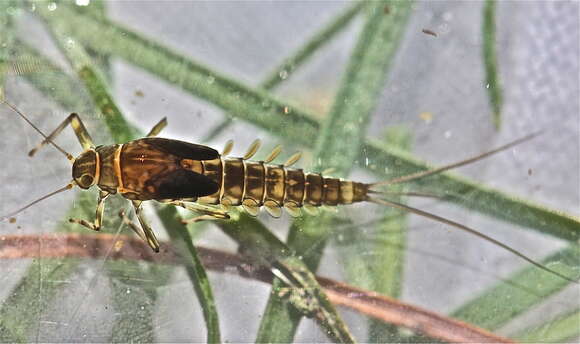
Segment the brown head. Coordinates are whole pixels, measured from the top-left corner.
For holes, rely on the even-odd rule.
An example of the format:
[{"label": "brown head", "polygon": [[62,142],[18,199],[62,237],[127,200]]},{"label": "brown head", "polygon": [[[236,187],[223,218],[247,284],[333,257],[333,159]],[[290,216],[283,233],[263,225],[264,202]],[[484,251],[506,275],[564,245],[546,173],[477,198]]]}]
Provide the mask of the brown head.
[{"label": "brown head", "polygon": [[98,179],[98,164],[97,162],[98,158],[98,154],[93,150],[87,150],[79,155],[74,161],[72,171],[72,176],[75,182],[80,188],[84,189],[88,189],[96,183]]}]

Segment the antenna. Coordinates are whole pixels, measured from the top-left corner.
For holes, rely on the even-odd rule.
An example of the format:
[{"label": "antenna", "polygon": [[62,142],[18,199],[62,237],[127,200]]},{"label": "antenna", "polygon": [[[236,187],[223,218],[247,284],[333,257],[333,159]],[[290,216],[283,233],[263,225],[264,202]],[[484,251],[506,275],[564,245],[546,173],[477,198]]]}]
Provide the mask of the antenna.
[{"label": "antenna", "polygon": [[30,125],[49,143],[53,145],[59,151],[66,156],[69,161],[74,161],[74,157],[70,154],[68,153],[60,147],[50,139],[38,128],[19,110],[14,106],[3,99],[0,99],[0,101],[6,105],[11,109],[18,114]]},{"label": "antenna", "polygon": [[42,197],[17,210],[9,214],[0,217],[0,221],[3,221],[18,214],[19,213],[40,202],[48,198],[61,192],[69,190],[73,188],[75,184],[75,182],[73,181],[65,186]]}]

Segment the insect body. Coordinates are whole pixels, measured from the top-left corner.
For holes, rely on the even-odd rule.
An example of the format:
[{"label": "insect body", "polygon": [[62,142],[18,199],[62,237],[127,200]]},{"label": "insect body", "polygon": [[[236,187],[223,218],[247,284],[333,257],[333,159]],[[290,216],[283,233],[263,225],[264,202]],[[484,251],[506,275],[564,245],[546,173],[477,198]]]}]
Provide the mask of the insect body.
[{"label": "insect body", "polygon": [[[366,184],[324,177],[319,174],[305,173],[301,170],[287,168],[288,165],[272,165],[265,162],[248,160],[257,149],[258,141],[252,146],[249,154],[242,158],[226,158],[210,147],[169,139],[149,137],[126,143],[90,148],[74,160],[72,172],[74,183],[85,190],[96,185],[100,190],[97,218],[93,224],[80,220],[73,221],[95,230],[100,229],[104,201],[108,195],[118,193],[133,202],[146,238],[153,249],[158,250],[158,243],[141,215],[140,206],[142,201],[154,200],[183,207],[205,214],[194,219],[228,218],[227,212],[214,206],[242,206],[249,214],[256,215],[261,207],[265,207],[272,216],[279,217],[281,207],[285,207],[291,215],[298,216],[303,205],[308,208],[326,205],[348,204],[366,200]],[[278,149],[269,159],[274,159]]]},{"label": "insect body", "polygon": [[299,169],[287,168],[300,157],[296,154],[284,165],[268,164],[281,152],[277,148],[266,161],[250,161],[259,144],[257,140],[243,158],[226,158],[210,147],[169,139],[148,137],[121,144],[90,148],[74,160],[72,172],[74,183],[85,190],[95,185],[100,189],[96,220],[93,224],[80,220],[73,221],[95,230],[100,229],[104,201],[108,195],[118,193],[133,202],[146,239],[154,250],[158,250],[158,242],[141,214],[140,206],[142,201],[154,200],[183,207],[203,214],[193,220],[229,218],[226,209],[232,206],[241,206],[252,215],[256,215],[263,206],[273,217],[280,217],[282,206],[293,216],[300,216],[300,209],[304,207],[311,213],[315,207],[323,205],[334,206],[367,200],[368,185],[361,183],[325,177],[320,174],[306,173]]},{"label": "insect body", "polygon": [[[279,217],[283,207],[293,216],[299,216],[301,207],[311,213],[321,205],[334,206],[367,200],[368,184],[330,178],[314,173],[306,173],[299,169],[289,169],[300,157],[300,152],[294,155],[283,165],[270,164],[281,152],[277,146],[264,161],[249,161],[259,148],[259,140],[255,141],[244,156],[240,158],[226,157],[233,145],[229,141],[222,155],[210,147],[181,141],[155,137],[167,124],[165,119],[161,120],[145,138],[121,144],[94,146],[90,136],[77,114],[73,113],[57,128],[47,137],[34,126],[46,139],[29,153],[31,157],[43,146],[50,143],[65,154],[72,163],[72,182],[65,187],[40,199],[5,217],[11,216],[56,193],[69,189],[75,185],[85,190],[97,185],[99,193],[95,219],[92,223],[82,219],[69,220],[96,231],[101,229],[105,200],[109,195],[118,193],[133,203],[141,228],[131,223],[132,228],[157,252],[159,245],[154,233],[143,216],[141,206],[143,201],[153,200],[182,207],[200,213],[193,221],[228,218],[227,209],[232,206],[240,206],[255,217],[263,206],[273,217]],[[78,157],[74,158],[55,144],[53,140],[67,125],[71,125],[84,150]],[[21,112],[11,105],[5,102],[9,106],[31,124]]]},{"label": "insect body", "polygon": [[[370,184],[328,177],[315,173],[306,173],[299,169],[288,168],[301,157],[298,152],[282,165],[270,164],[280,154],[280,147],[275,148],[264,161],[250,161],[260,146],[257,139],[242,158],[227,157],[233,145],[229,141],[222,154],[209,147],[176,140],[154,137],[168,124],[164,118],[148,133],[147,137],[122,144],[94,146],[91,138],[77,114],[72,114],[47,137],[15,107],[3,101],[8,106],[17,113],[45,138],[37,147],[30,151],[30,157],[44,145],[51,144],[65,155],[73,163],[72,172],[73,180],[66,186],[37,200],[14,212],[0,218],[4,220],[55,194],[69,189],[76,185],[85,190],[97,185],[99,193],[95,219],[92,223],[82,219],[69,220],[96,231],[101,229],[105,200],[109,195],[118,193],[132,202],[141,227],[127,221],[131,228],[148,243],[153,250],[158,251],[160,245],[142,213],[142,202],[152,200],[185,208],[201,214],[190,221],[229,218],[228,209],[232,206],[241,206],[250,214],[255,216],[263,206],[273,217],[279,217],[284,207],[291,216],[299,216],[301,208],[311,213],[321,206],[336,206],[366,201],[398,208],[466,231],[507,250],[536,266],[569,281],[576,282],[561,274],[540,264],[516,250],[482,233],[461,224],[403,204],[387,200],[388,191],[378,191],[377,188],[421,178],[471,163],[530,139],[536,135],[528,136],[472,158],[435,169],[420,172],[386,181]],[[52,141],[67,125],[71,125],[84,151],[75,159]],[[430,196],[417,193],[405,193],[411,196]]]}]

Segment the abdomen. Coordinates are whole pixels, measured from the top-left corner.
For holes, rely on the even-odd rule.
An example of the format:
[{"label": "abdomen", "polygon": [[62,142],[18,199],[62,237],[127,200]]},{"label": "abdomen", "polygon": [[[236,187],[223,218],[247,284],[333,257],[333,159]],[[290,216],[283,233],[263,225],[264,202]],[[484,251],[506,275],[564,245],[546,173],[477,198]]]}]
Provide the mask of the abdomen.
[{"label": "abdomen", "polygon": [[335,178],[325,177],[319,174],[307,173],[300,169],[289,169],[281,165],[268,165],[261,162],[243,160],[239,158],[224,158],[210,161],[203,161],[205,175],[211,178],[220,186],[220,190],[214,194],[206,197],[199,198],[197,202],[209,204],[222,204],[234,206],[244,205],[246,209],[256,207],[275,207],[300,208],[304,206],[310,206],[317,207],[323,205],[334,206],[344,204],[349,204],[366,200],[368,186],[366,184]]}]

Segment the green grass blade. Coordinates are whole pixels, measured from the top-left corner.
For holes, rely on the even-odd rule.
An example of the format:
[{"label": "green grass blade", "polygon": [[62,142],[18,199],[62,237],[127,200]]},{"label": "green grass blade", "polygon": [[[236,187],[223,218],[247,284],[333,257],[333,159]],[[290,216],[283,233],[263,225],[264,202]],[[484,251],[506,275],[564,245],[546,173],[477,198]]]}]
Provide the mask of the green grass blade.
[{"label": "green grass blade", "polygon": [[[112,80],[110,55],[106,54],[102,54],[98,52],[91,49],[87,49],[87,52],[91,58],[94,64],[98,66],[97,69],[103,73],[108,81]],[[105,0],[92,0],[85,6],[77,6],[77,10],[84,14],[92,16],[98,18],[106,18],[106,5]]]},{"label": "green grass blade", "polygon": [[[307,62],[314,54],[328,43],[339,33],[348,26],[351,21],[360,11],[364,5],[364,1],[357,1],[341,14],[335,17],[318,32],[313,36],[291,56],[285,59],[283,63],[275,68],[265,79],[261,84],[261,87],[267,90],[271,90],[283,82],[289,80],[291,75]],[[228,116],[209,133],[203,141],[209,141],[223,132],[232,122],[232,118]]]},{"label": "green grass blade", "polygon": [[[78,82],[67,75],[55,66],[49,61],[40,56],[35,50],[27,46],[20,41],[17,46],[18,56],[22,56],[36,61],[43,66],[43,71],[39,73],[30,73],[24,75],[29,81],[43,93],[49,94],[54,98],[56,102],[67,108],[79,108],[79,97],[83,99],[89,96],[81,96],[86,93],[84,88],[80,88]],[[190,246],[193,240],[187,239],[188,233],[180,222],[175,220],[176,213],[173,207],[163,207],[159,212],[160,218],[165,225],[169,230],[170,237],[176,246],[181,246],[179,240],[184,240],[184,245]],[[199,284],[204,284],[203,292],[212,294],[208,284],[206,283],[207,279],[197,256],[192,254],[191,248],[184,251],[178,247],[178,252],[191,252],[193,263],[186,266],[186,271],[192,281],[200,281],[193,284],[196,289]],[[212,331],[207,331],[209,335],[208,342],[219,342],[219,328],[217,314],[214,316],[211,310],[215,309],[214,302],[207,297],[204,297],[201,302],[208,302],[212,305],[203,306],[201,307]],[[95,205],[94,201],[84,207],[86,211],[81,215],[70,215],[67,217],[86,218],[90,218],[94,215],[93,210]],[[90,193],[83,193],[80,195],[86,197]],[[29,275],[38,276],[32,271]],[[31,285],[27,281],[24,285]],[[18,292],[17,295],[25,293],[23,292]],[[47,268],[45,262],[43,269]],[[80,232],[85,232],[82,228]],[[64,281],[64,276],[60,279]]]},{"label": "green grass blade", "polygon": [[[125,142],[135,137],[135,132],[125,120],[120,110],[112,98],[102,76],[94,67],[89,56],[79,44],[66,37],[64,33],[55,28],[51,33],[60,49],[65,55],[80,79],[83,83],[96,106],[104,116],[105,122],[113,139],[118,142]],[[153,342],[155,338],[153,319],[155,306],[156,292],[148,288],[146,284],[128,289],[122,282],[109,273],[113,294],[113,306],[118,313],[110,341],[120,341],[137,338],[138,341]],[[142,278],[153,280],[160,277],[148,274],[147,269],[135,262],[125,262],[121,264],[109,261],[104,264],[109,272],[122,265],[128,271],[137,271]],[[50,12],[41,6],[39,12],[48,25],[50,23]],[[123,299],[123,293],[129,294],[128,299]],[[129,325],[134,323],[133,328]]]},{"label": "green grass blade", "polygon": [[[110,341],[114,343],[127,342],[155,342],[155,335],[153,322],[158,296],[158,287],[165,285],[173,270],[164,265],[149,264],[145,267],[137,263],[126,261],[109,261],[107,265],[107,270],[110,277],[113,303],[115,305],[116,315],[113,328],[111,334]],[[125,276],[127,271],[139,271],[143,279],[135,281],[133,277]]]},{"label": "green grass blade", "polygon": [[[547,297],[556,293],[571,284],[558,277],[532,267],[526,267],[513,275],[503,283],[487,290],[477,297],[454,311],[450,316],[489,330],[494,330],[504,325],[509,321],[538,304],[543,302]],[[580,257],[580,247],[573,245],[558,252],[543,260],[542,264],[573,279],[580,280],[580,271],[577,267]]]},{"label": "green grass blade", "polygon": [[[0,340],[4,342],[23,342],[34,340],[33,336],[39,334],[39,326],[42,315],[47,310],[59,291],[67,284],[67,280],[77,267],[78,260],[56,259],[45,260],[39,259],[31,264],[24,276],[13,289],[0,308]],[[11,53],[2,57],[5,61],[2,78],[6,76],[12,64],[21,61],[32,61],[43,62],[34,59],[37,57],[31,50],[24,53],[22,43],[13,37],[12,19],[10,16],[15,13],[17,6],[13,1],[2,1],[0,5],[0,30],[4,33],[2,37],[2,45],[9,48],[1,51]],[[86,192],[77,196],[75,203],[81,206],[71,208],[66,217],[89,217],[94,215],[92,210],[95,206],[94,198]],[[49,91],[51,82],[54,86],[60,86],[59,82],[55,83],[54,74],[42,73],[26,73],[24,77],[40,76],[35,85],[47,86],[44,91]],[[66,90],[60,88],[52,90],[64,97],[65,93],[69,105],[79,105],[79,98],[72,98],[74,87]],[[70,232],[76,230],[67,221],[57,224],[57,230]],[[62,282],[59,283],[44,283],[45,279]],[[40,340],[37,336],[35,341]],[[44,61],[48,65],[48,61]]]},{"label": "green grass blade", "polygon": [[[254,90],[194,62],[158,44],[144,38],[109,21],[98,21],[61,6],[53,14],[61,26],[73,34],[82,42],[102,52],[107,52],[123,58],[129,62],[144,69],[169,82],[220,107],[231,114],[254,124],[292,143],[312,147],[318,136],[319,123],[309,114],[279,101],[260,90]],[[580,240],[580,221],[576,218],[544,207],[450,174],[443,174],[427,178],[417,185],[428,187],[427,191],[442,194],[450,194],[448,200],[466,208],[535,230],[572,241]],[[362,149],[366,155],[374,158],[373,164],[368,165],[363,161],[358,161],[358,165],[375,173],[379,180],[393,177],[383,166],[397,166],[399,174],[407,174],[431,167],[403,151],[369,138]],[[215,82],[207,83],[209,75]],[[469,197],[461,197],[467,193]],[[93,32],[100,32],[98,36]]]},{"label": "green grass blade", "polygon": [[495,23],[496,17],[496,0],[486,0],[484,4],[483,13],[483,24],[482,28],[483,34],[483,55],[486,77],[486,86],[492,111],[492,121],[498,131],[501,126],[501,110],[503,102],[502,97],[502,90],[499,79],[498,65],[496,47],[496,27]]},{"label": "green grass blade", "polygon": [[[175,219],[178,215],[174,207],[164,207],[165,209],[159,213],[160,217],[165,224],[170,224],[166,228],[170,229],[171,236],[175,237],[175,233],[181,238],[184,245],[180,250],[182,252],[188,252],[193,261],[193,265],[187,270],[201,303],[205,318],[208,332],[208,342],[213,343],[221,343],[220,336],[218,315],[215,307],[215,303],[207,275],[200,260],[189,233],[183,225],[178,225]],[[80,78],[85,81],[87,87],[95,102],[101,110],[101,113],[105,114],[110,131],[117,142],[125,142],[142,135],[136,135],[133,130],[125,121],[113,100],[107,93],[107,89],[102,79],[96,74],[94,69],[85,64],[79,71]],[[129,317],[125,320],[131,323],[133,314],[140,314],[129,310],[124,310],[125,314]],[[152,335],[154,326],[150,318],[151,331],[143,331]],[[151,275],[151,279],[159,279],[159,274]],[[133,308],[140,303],[124,303],[124,305],[134,305]],[[154,338],[141,338],[145,341],[152,341]],[[156,299],[149,292],[147,295],[152,299]],[[167,267],[164,269],[171,269]]]},{"label": "green grass blade", "polygon": [[[289,306],[286,301],[279,297],[271,296],[267,303],[255,342],[258,343],[265,343],[269,340],[275,339],[278,343],[290,343],[294,341],[295,334],[302,316],[295,308]],[[285,286],[283,282],[276,278],[272,284],[272,290],[275,291],[279,290]]]},{"label": "green grass blade", "polygon": [[[395,298],[399,298],[402,287],[403,270],[405,259],[405,254],[407,223],[407,214],[392,208],[386,208],[382,211],[382,216],[378,223],[372,225],[374,231],[370,235],[372,239],[366,239],[360,237],[360,227],[347,226],[335,234],[336,244],[340,250],[340,255],[347,274],[347,279],[354,285]],[[368,342],[377,343],[393,342],[397,343],[407,341],[409,336],[401,336],[398,327],[373,319],[369,319]],[[406,150],[410,150],[412,135],[406,127],[392,127],[387,129],[385,139],[388,143]],[[394,185],[389,190],[393,192],[400,192],[405,190],[399,186]],[[389,198],[399,202],[406,202],[399,196],[390,194]],[[365,228],[366,236],[371,229]],[[372,253],[372,259],[369,259],[369,253]]]},{"label": "green grass blade", "polygon": [[[435,192],[445,192],[455,195],[470,194],[468,199],[458,196],[450,197],[450,200],[467,207],[515,223],[540,230],[569,240],[576,240],[578,236],[578,221],[574,218],[510,196],[496,190],[480,186],[465,179],[446,175],[430,177],[427,183],[417,183],[421,187],[428,187]],[[400,175],[420,169],[425,169],[426,165],[406,153],[380,143],[371,141],[363,148],[369,156],[377,157],[374,169],[371,164],[369,168],[385,178],[389,177],[377,166],[394,165],[399,167]],[[308,130],[302,131],[300,136],[296,136],[295,132],[288,130],[277,130],[280,134],[308,145],[316,135],[317,122],[305,120],[313,125],[305,125]],[[250,118],[253,116],[246,116],[254,122],[270,129],[278,127],[270,124],[266,125],[259,122],[269,120],[275,121],[279,119]],[[295,117],[295,111],[286,116],[300,121],[300,117]]]},{"label": "green grass blade", "polygon": [[3,96],[2,92],[5,78],[8,74],[10,66],[11,58],[14,54],[13,50],[15,45],[14,43],[16,32],[14,25],[14,16],[17,9],[15,1],[4,1],[0,3],[0,29],[3,33],[0,39],[0,46],[4,48],[0,52],[0,100]]},{"label": "green grass blade", "polygon": [[23,73],[21,76],[43,94],[48,95],[58,104],[66,109],[75,109],[80,112],[80,109],[84,109],[89,102],[90,96],[77,79],[74,79],[63,71],[42,55],[37,50],[21,40],[17,39],[14,48],[15,54],[20,60],[29,61],[34,61],[35,65],[42,66],[39,70]]},{"label": "green grass blade", "polygon": [[[0,341],[5,342],[19,342],[38,341],[39,339],[34,340],[34,335],[38,333],[41,318],[61,289],[67,285],[71,275],[77,268],[78,260],[66,259],[38,259],[33,262],[22,278],[3,302],[0,308]],[[94,215],[95,201],[93,196],[88,193],[80,193],[75,202],[78,207],[72,207],[67,214],[67,218],[86,218]],[[75,228],[66,221],[63,221],[56,226],[57,230],[69,232],[79,231]],[[59,283],[44,283],[45,280],[60,281]]]},{"label": "green grass blade", "polygon": [[[294,341],[294,337],[302,316],[298,313],[289,305],[280,298],[276,293],[272,293],[264,310],[257,337],[256,343],[273,342],[290,342]],[[296,252],[297,256],[303,256],[302,260],[306,266],[311,268],[320,261],[320,254],[321,250],[316,250],[314,244],[321,248],[325,243],[327,238],[321,238],[309,232],[301,232],[299,240],[292,237],[288,237],[288,243]],[[300,222],[300,228],[308,228],[306,224],[316,222],[311,218],[306,219],[300,219],[296,221],[291,228],[291,233],[295,233],[297,230],[296,222]],[[301,254],[308,249],[296,245],[297,240],[307,241],[310,239],[308,248],[313,248],[313,252],[317,255],[311,254],[304,256]],[[277,278],[275,278],[272,285],[272,290],[275,291],[285,286],[285,284]],[[278,324],[278,326],[272,326],[272,324]]]},{"label": "green grass blade", "polygon": [[[410,2],[404,1],[392,3],[388,1],[375,2],[369,9],[370,15],[353,51],[339,90],[330,113],[321,128],[315,148],[315,153],[317,164],[316,168],[334,168],[339,176],[343,177],[348,175],[353,166],[353,162],[358,158],[366,132],[366,128],[377,102],[379,94],[384,86],[390,64],[397,49],[398,43],[403,33],[410,10]],[[385,4],[390,4],[392,11],[388,15],[383,12]]]},{"label": "green grass blade", "polygon": [[261,86],[266,89],[273,89],[281,83],[289,79],[292,74],[311,57],[317,51],[331,41],[333,37],[345,29],[354,17],[358,14],[365,4],[365,1],[356,1],[342,13],[335,17],[318,32],[314,35],[300,48],[292,55],[284,60],[282,64],[278,66],[266,77]]},{"label": "green grass blade", "polygon": [[560,343],[571,342],[572,339],[577,338],[580,333],[580,310],[576,310],[558,317],[549,321],[544,325],[524,330],[520,334],[515,336],[517,340],[523,343],[537,343],[541,342],[554,343]]},{"label": "green grass blade", "polygon": [[[58,259],[45,261],[40,259],[31,264],[26,273],[4,301],[0,309],[0,340],[4,342],[26,342],[30,340],[32,332],[38,334],[38,327],[42,314],[48,307],[55,295],[66,282],[43,285],[43,278],[49,278],[55,281],[65,281],[76,268],[76,261]],[[2,67],[0,71],[0,80],[2,87],[0,94],[3,98],[3,91],[4,81],[14,60],[20,57],[16,49],[18,45],[14,36],[15,30],[12,16],[17,12],[18,5],[13,1],[2,1],[0,5],[0,31],[4,33],[0,39],[0,45],[6,48],[2,50]],[[79,208],[73,209],[66,215],[73,216],[87,215]],[[91,202],[86,197],[77,199],[78,203]],[[57,228],[70,227],[65,224],[60,224]]]},{"label": "green grass blade", "polygon": [[[481,211],[478,207],[486,202],[491,205],[483,210],[485,212],[494,213],[499,217],[504,216],[506,220],[518,223],[521,221],[530,223],[530,226],[536,226],[545,227],[548,232],[551,226],[556,227],[557,235],[562,237],[577,238],[577,234],[571,234],[567,232],[579,226],[577,220],[571,217],[563,216],[537,206],[533,204],[521,201],[501,193],[497,193],[493,190],[478,187],[474,184],[470,186],[468,181],[460,179],[451,179],[447,177],[441,177],[443,181],[451,185],[450,187],[457,196],[466,190],[474,190],[478,193],[482,192],[485,197],[480,197],[474,201],[462,199],[461,197],[457,197],[453,200],[460,204],[470,206],[476,210]],[[404,154],[397,155],[396,149],[391,155],[389,146],[385,148],[377,148],[384,159],[389,159],[403,156],[403,168],[407,167],[411,170],[422,167],[421,163],[414,164],[411,155],[408,160]],[[429,183],[438,184],[433,180],[438,181],[440,177],[429,178]],[[318,126],[315,121],[314,124],[314,137]],[[445,190],[445,183],[443,187],[437,186],[436,189]],[[521,214],[526,214],[526,218],[522,220]],[[499,200],[500,203],[499,207],[494,200]],[[292,113],[287,116],[292,118],[295,115]],[[527,215],[532,208],[532,216]],[[373,145],[371,144],[364,148],[372,147],[373,150]],[[303,137],[300,142],[307,141]],[[508,208],[503,207],[507,204]],[[515,217],[511,214],[517,214]]]},{"label": "green grass blade", "polygon": [[[245,256],[252,258],[256,266],[274,267],[283,274],[286,278],[295,284],[289,289],[287,284],[278,283],[278,287],[272,289],[273,293],[277,295],[284,290],[290,290],[290,296],[283,299],[278,297],[278,302],[290,315],[295,317],[306,314],[314,318],[331,340],[342,343],[353,343],[354,339],[341,319],[336,310],[316,280],[314,275],[297,255],[287,246],[273,235],[265,226],[255,219],[245,214],[240,214],[238,218],[233,217],[231,221],[221,221],[216,224],[238,243]],[[286,322],[275,316],[268,319],[268,324],[272,326],[272,330],[283,331],[282,333],[290,333],[289,329],[294,328],[294,323]],[[272,342],[279,342],[283,340],[281,335],[275,336],[276,341],[272,341],[274,335],[260,329],[256,342],[261,342],[265,338]],[[288,342],[292,341],[293,335],[286,338]]]},{"label": "green grass blade", "polygon": [[[318,162],[315,169],[334,168],[338,176],[347,176],[358,154],[366,132],[366,127],[386,78],[389,65],[395,52],[399,39],[403,32],[407,18],[410,12],[410,2],[395,3],[391,14],[386,16],[383,9],[387,2],[375,2],[369,8],[367,20],[353,52],[332,109],[320,131],[313,159]],[[326,214],[317,217],[296,221],[291,227],[287,242],[305,262],[312,271],[316,271],[331,228],[334,228],[334,220]],[[274,308],[274,305],[280,305],[279,301],[270,301],[274,304],[267,305],[264,317],[275,317],[279,321],[289,323],[295,320],[295,325],[287,328],[294,331],[298,321],[294,318],[280,319],[280,315],[272,315],[277,313],[288,314],[284,307]],[[278,341],[282,338],[293,337],[293,333],[271,332],[262,324],[260,333],[268,331],[272,336],[259,335],[259,340]],[[270,300],[276,299],[277,295],[271,295]]]},{"label": "green grass blade", "polygon": [[[70,40],[66,40],[68,45],[64,50],[77,73],[87,88],[94,102],[105,116],[110,133],[117,142],[125,142],[137,136],[137,132],[127,123],[110,95],[103,79],[95,69],[90,59],[80,46],[74,44],[70,45]],[[202,304],[207,321],[209,342],[220,342],[217,313],[205,271],[201,275],[197,268],[196,278],[192,280]],[[119,320],[120,324],[133,322],[131,316],[138,314],[147,319],[141,322],[147,328],[141,332],[147,336],[140,339],[152,342],[154,333],[152,319],[154,309],[153,302],[149,302],[147,308],[136,309],[141,302],[122,303],[133,308],[123,309],[123,314],[129,317],[126,321]],[[188,251],[199,264],[199,259],[189,237],[189,244]],[[57,31],[54,36],[60,44],[64,46],[64,35]],[[161,278],[158,270],[151,276],[152,280]],[[170,216],[172,211],[176,215],[175,209],[171,208],[165,215]],[[50,14],[45,11],[45,19],[50,20]],[[151,299],[155,298],[151,292],[145,294]],[[186,237],[190,234],[186,231],[182,231]],[[169,271],[165,271],[164,275],[169,276]],[[119,301],[119,298],[114,298],[114,301]],[[140,268],[136,265],[133,270]],[[171,269],[167,266],[165,270]],[[119,335],[114,332],[114,336]]]},{"label": "green grass blade", "polygon": [[[524,200],[496,189],[491,188],[451,173],[438,174],[414,182],[406,183],[410,189],[419,190],[445,196],[444,200],[493,217],[563,239],[574,242],[580,239],[580,219],[557,210],[553,210],[530,201]],[[389,146],[377,140],[367,138],[367,144],[363,148],[367,155],[377,158],[366,168],[382,179],[388,179],[422,170],[432,169],[432,166],[395,147]],[[384,170],[384,166],[397,166],[396,174],[391,174]]]},{"label": "green grass blade", "polygon": [[207,332],[207,343],[221,343],[221,337],[219,325],[219,320],[216,306],[208,276],[199,256],[197,250],[193,244],[193,238],[185,225],[180,222],[181,218],[173,206],[161,206],[157,212],[159,217],[165,228],[167,228],[171,240],[177,251],[181,253],[184,258],[188,252],[192,261],[186,263],[186,272],[192,283],[199,300],[206,323]]},{"label": "green grass blade", "polygon": [[[251,89],[214,71],[194,62],[183,56],[161,45],[146,39],[109,21],[99,20],[80,14],[67,6],[62,5],[52,12],[53,23],[77,39],[81,43],[102,53],[109,53],[121,57],[129,62],[153,73],[159,77],[191,93],[214,103],[232,115],[246,119],[257,124],[276,134],[281,128],[288,127],[289,140],[304,141],[304,133],[311,138],[315,137],[317,124],[309,115],[269,96],[265,91]],[[100,35],[93,35],[97,31]]]},{"label": "green grass blade", "polygon": [[[163,211],[159,212],[162,222],[170,225],[165,228],[171,228],[170,236],[174,237],[178,235],[186,247],[181,247],[180,252],[188,252],[193,260],[193,264],[187,270],[202,305],[208,331],[208,342],[215,343],[221,343],[218,316],[208,278],[187,230],[183,225],[178,224],[176,211],[174,207],[164,207]],[[79,56],[73,57],[73,63],[78,63],[77,70],[79,76],[84,82],[98,107],[107,118],[109,129],[116,142],[125,142],[137,137],[142,137],[143,133],[135,133],[132,127],[128,125],[109,93],[103,80],[91,65],[86,57],[79,51]],[[159,273],[155,272],[151,277],[159,280]],[[169,276],[169,272],[165,272],[165,276]],[[127,316],[131,316],[131,312],[127,312]]]},{"label": "green grass blade", "polygon": [[[395,298],[399,298],[402,290],[404,264],[405,260],[405,250],[407,234],[407,215],[395,209],[386,208],[383,215],[384,219],[377,227],[377,236],[375,242],[370,244],[366,252],[374,252],[371,265],[368,259],[364,259],[370,271],[367,275],[373,277],[369,288],[382,294]],[[384,342],[399,342],[403,340],[396,327],[374,319],[370,321],[368,333],[369,342],[379,343]],[[411,143],[412,137],[410,132],[404,128],[392,127],[386,132],[386,141],[407,151],[411,151]],[[404,203],[403,197],[389,196],[396,201]],[[391,190],[395,192],[405,190],[400,186]],[[361,257],[360,254],[353,257]]]},{"label": "green grass blade", "polygon": [[[370,274],[376,277],[374,282],[373,290],[380,292],[380,293],[391,297],[398,298],[401,294],[402,289],[403,265],[405,256],[406,234],[407,219],[405,213],[400,212],[395,209],[387,208],[384,214],[386,221],[379,224],[380,228],[378,234],[376,245],[371,249],[380,254],[376,258],[377,264],[372,264],[371,267],[375,272]],[[392,127],[387,130],[386,137],[386,141],[391,144],[407,151],[411,150],[411,145],[412,136],[408,129],[401,127]],[[405,188],[393,188],[392,192],[403,192]],[[382,244],[383,241],[388,241],[387,245]]]},{"label": "green grass blade", "polygon": [[[265,94],[258,95],[259,91],[247,90],[247,92],[241,93],[244,89],[241,84],[224,79],[222,84],[215,82],[209,86],[200,82],[207,76],[208,70],[190,61],[192,68],[184,67],[184,58],[172,55],[165,50],[157,51],[158,45],[148,49],[152,43],[128,34],[122,38],[132,39],[138,48],[147,50],[158,61],[164,61],[158,65],[169,66],[174,65],[181,73],[182,80],[189,78],[200,80],[199,84],[181,82],[180,85],[194,94],[199,95],[230,112],[288,140],[310,146],[316,139],[319,125],[311,116],[295,108],[284,116],[278,116],[279,112],[259,111],[262,104],[276,104],[275,108],[280,109],[286,106]],[[528,201],[521,200],[515,197],[450,174],[428,177],[414,186],[428,192],[448,195],[448,200],[470,209],[493,216],[497,218],[575,242],[580,236],[580,227],[578,219],[546,208]],[[393,177],[385,172],[383,166],[398,166],[398,174],[406,174],[429,168],[426,164],[418,160],[411,155],[398,149],[373,140],[368,140],[362,151],[376,159],[366,167],[377,174],[381,180]],[[142,67],[171,82],[172,78],[162,71],[145,61],[140,54],[132,54],[124,49],[125,44],[120,38],[116,44],[112,35],[107,41],[106,48],[125,58],[130,62]],[[234,94],[244,94],[238,98],[245,102],[245,107],[237,107],[233,102],[228,104],[221,99],[207,97],[211,92],[202,89],[216,87],[212,92],[223,93],[233,89]],[[96,22],[95,24],[104,31],[115,24],[109,23],[101,26]],[[237,110],[240,108],[249,109],[253,107],[257,113]],[[217,81],[220,75],[209,72]],[[87,37],[82,39],[90,44],[92,39]],[[260,102],[255,99],[260,96],[264,96]],[[232,88],[221,86],[233,84]],[[191,73],[188,77],[185,73]]]}]

